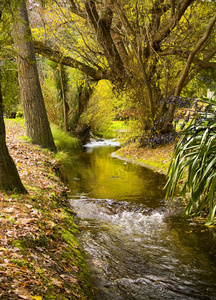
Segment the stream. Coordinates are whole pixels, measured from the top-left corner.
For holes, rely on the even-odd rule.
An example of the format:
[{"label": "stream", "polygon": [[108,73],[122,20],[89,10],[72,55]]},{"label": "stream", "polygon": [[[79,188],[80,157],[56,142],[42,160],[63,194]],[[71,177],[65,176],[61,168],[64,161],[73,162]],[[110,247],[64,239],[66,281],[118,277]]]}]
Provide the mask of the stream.
[{"label": "stream", "polygon": [[164,199],[165,195],[164,185],[166,181],[165,176],[137,165],[127,163],[121,160],[111,157],[111,153],[117,150],[118,145],[113,140],[88,143],[69,173],[70,202],[79,219],[79,225],[81,229],[80,240],[84,249],[88,254],[91,271],[98,292],[94,299],[101,300],[120,300],[125,299],[129,300],[166,299],[216,299],[216,232],[214,228],[195,224],[192,219],[185,219],[181,217],[182,206],[180,202],[172,208]]}]

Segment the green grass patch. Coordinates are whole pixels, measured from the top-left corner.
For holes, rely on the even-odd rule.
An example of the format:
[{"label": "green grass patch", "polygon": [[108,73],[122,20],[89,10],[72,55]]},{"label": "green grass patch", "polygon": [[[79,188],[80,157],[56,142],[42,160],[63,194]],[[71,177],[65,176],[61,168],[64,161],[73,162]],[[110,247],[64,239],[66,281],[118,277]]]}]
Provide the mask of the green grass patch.
[{"label": "green grass patch", "polygon": [[21,127],[25,128],[25,121],[24,117],[17,117],[13,119],[7,118],[4,119],[5,123],[18,123]]},{"label": "green grass patch", "polygon": [[65,167],[65,168],[70,167],[74,164],[75,160],[75,157],[73,156],[69,153],[62,151],[59,152],[55,155],[55,159],[57,163]]},{"label": "green grass patch", "polygon": [[76,156],[77,153],[82,149],[82,145],[81,141],[77,138],[70,135],[69,133],[62,130],[55,125],[52,125],[51,128],[55,144],[58,150],[58,152],[55,156],[56,163],[62,166],[62,168],[69,167],[73,166]]},{"label": "green grass patch", "polygon": [[112,121],[106,131],[102,132],[101,131],[97,133],[95,134],[97,134],[101,137],[108,139],[118,138],[121,137],[122,134],[127,131],[128,127],[128,122],[124,121]]},{"label": "green grass patch", "polygon": [[69,133],[64,131],[60,129],[55,125],[51,125],[51,128],[53,136],[56,146],[59,151],[72,152],[72,153],[76,152],[81,149],[81,143],[79,139],[71,136]]},{"label": "green grass patch", "polygon": [[32,143],[32,139],[27,137],[28,136],[23,136],[20,138],[29,143]]}]

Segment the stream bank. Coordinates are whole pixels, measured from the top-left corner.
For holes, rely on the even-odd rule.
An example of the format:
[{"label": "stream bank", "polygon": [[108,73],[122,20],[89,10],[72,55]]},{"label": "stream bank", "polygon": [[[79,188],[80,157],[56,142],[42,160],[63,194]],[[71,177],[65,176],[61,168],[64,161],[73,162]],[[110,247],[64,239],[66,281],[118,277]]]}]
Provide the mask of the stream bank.
[{"label": "stream bank", "polygon": [[173,155],[175,144],[169,144],[158,146],[157,148],[143,147],[139,147],[139,143],[131,143],[126,146],[116,151],[112,156],[121,159],[123,159],[131,163],[135,163],[147,168],[152,169],[152,170],[160,173],[166,175],[169,167],[169,165]]},{"label": "stream bank", "polygon": [[51,152],[37,147],[37,146],[25,142],[20,138],[25,135],[25,130],[20,120],[6,120],[7,144],[9,151],[15,162],[22,181],[29,193],[28,195],[19,195],[15,193],[4,193],[0,192],[0,256],[0,299],[8,300],[13,299],[59,300],[74,299],[92,299],[93,291],[89,274],[87,270],[85,255],[76,237],[79,233],[79,228],[73,220],[74,212],[69,208],[67,200],[67,189],[56,175],[54,169],[55,163]]}]

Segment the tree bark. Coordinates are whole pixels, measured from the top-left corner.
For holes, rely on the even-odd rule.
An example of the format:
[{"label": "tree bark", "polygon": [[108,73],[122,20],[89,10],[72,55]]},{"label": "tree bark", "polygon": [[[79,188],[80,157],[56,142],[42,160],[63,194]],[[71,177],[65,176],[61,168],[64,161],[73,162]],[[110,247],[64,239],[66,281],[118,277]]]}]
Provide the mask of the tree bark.
[{"label": "tree bark", "polygon": [[27,135],[32,141],[32,142],[40,145],[45,148],[48,148],[52,150],[56,150],[47,115],[39,79],[34,48],[32,41],[31,31],[29,25],[29,21],[26,7],[25,0],[22,0],[17,11],[17,19],[14,23],[13,29],[14,29],[13,35],[15,47],[17,52],[18,71],[22,105],[26,123]]},{"label": "tree bark", "polygon": [[116,81],[120,81],[126,74],[124,66],[118,51],[114,42],[111,35],[111,27],[113,16],[113,12],[108,4],[105,11],[99,15],[97,9],[95,0],[87,0],[85,3],[85,8],[88,16],[88,20],[95,30],[97,39],[100,45],[103,49],[108,62],[110,68],[116,78]]},{"label": "tree bark", "polygon": [[63,112],[64,124],[64,128],[66,132],[69,131],[68,118],[68,112],[69,108],[66,97],[65,86],[63,75],[64,70],[63,69],[62,65],[60,63],[59,65],[59,72],[61,84],[62,95],[63,107]]},{"label": "tree bark", "polygon": [[0,189],[3,190],[17,191],[20,193],[27,193],[27,192],[21,181],[16,167],[14,162],[9,153],[8,150],[6,143],[5,127],[4,123],[2,105],[1,83],[1,80],[0,82]]}]

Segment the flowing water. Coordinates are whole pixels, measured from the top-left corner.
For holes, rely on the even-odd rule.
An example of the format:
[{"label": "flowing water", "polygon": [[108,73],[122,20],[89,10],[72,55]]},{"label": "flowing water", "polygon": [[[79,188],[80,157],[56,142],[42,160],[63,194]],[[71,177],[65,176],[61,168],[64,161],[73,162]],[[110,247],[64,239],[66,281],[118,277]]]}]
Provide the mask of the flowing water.
[{"label": "flowing water", "polygon": [[76,168],[70,171],[68,184],[71,190],[71,204],[79,219],[79,224],[82,229],[80,236],[83,247],[89,255],[89,260],[91,264],[91,269],[98,291],[95,299],[104,300],[126,299],[130,300],[161,299],[216,299],[216,232],[213,228],[197,225],[191,220],[186,220],[177,215],[182,208],[180,202],[176,207],[171,209],[164,199],[165,193],[163,189],[165,182],[165,177],[140,166],[125,163],[124,161],[113,158],[109,155],[115,150],[117,145],[106,141],[88,144],[76,164]]}]

